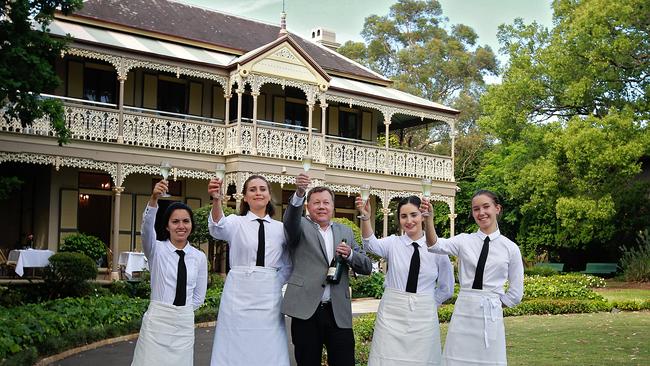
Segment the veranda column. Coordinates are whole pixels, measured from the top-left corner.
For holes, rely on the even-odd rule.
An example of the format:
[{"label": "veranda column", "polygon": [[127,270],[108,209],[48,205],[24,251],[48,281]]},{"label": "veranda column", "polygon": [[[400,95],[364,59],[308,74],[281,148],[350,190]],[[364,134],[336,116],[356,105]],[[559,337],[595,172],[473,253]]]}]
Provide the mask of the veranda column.
[{"label": "veranda column", "polygon": [[237,130],[236,139],[237,137],[236,146],[236,152],[241,154],[242,142],[241,144],[242,132],[241,120],[242,116],[242,105],[244,89],[238,86],[236,91],[238,103],[237,104]]},{"label": "veranda column", "polygon": [[225,103],[225,109],[224,124],[227,125],[229,124],[230,106],[230,100],[232,96],[232,94],[228,93],[229,94],[224,93]]},{"label": "veranda column", "polygon": [[320,103],[321,111],[321,129],[322,139],[321,150],[320,154],[321,154],[320,160],[321,158],[321,163],[325,163],[326,161],[325,155],[326,147],[326,116],[328,104],[326,103],[325,103],[324,99],[321,99]]},{"label": "veranda column", "polygon": [[123,133],[124,109],[123,107],[124,103],[124,84],[127,78],[126,74],[118,74],[119,88],[118,111],[118,129],[117,144],[124,144]]},{"label": "veranda column", "polygon": [[257,155],[257,106],[259,93],[257,92],[253,92],[251,93],[253,100],[253,135],[251,136],[252,140],[251,142],[252,144],[252,148],[251,154],[253,155]]},{"label": "veranda column", "polygon": [[388,235],[388,216],[390,213],[390,209],[387,207],[385,207],[381,209],[382,215],[383,213],[383,237],[387,237]]},{"label": "veranda column", "polygon": [[312,144],[312,134],[313,118],[313,114],[315,102],[311,101],[310,103],[308,100],[307,104],[308,108],[308,146],[307,153],[313,157]]},{"label": "veranda column", "polygon": [[455,214],[455,198],[451,196],[451,200],[449,204],[450,212],[449,216],[450,220],[450,237],[455,235],[455,219],[457,216],[457,214]]},{"label": "veranda column", "polygon": [[121,193],[124,191],[124,187],[118,186],[112,188],[114,194],[114,213],[112,226],[113,230],[113,234],[112,241],[111,250],[113,254],[112,256],[111,271],[111,280],[119,280],[119,266],[118,262],[119,256],[119,234]]},{"label": "veranda column", "polygon": [[244,197],[244,195],[238,192],[239,193],[234,194],[233,197],[236,201],[236,205],[235,210],[237,213],[239,212],[241,203]]},{"label": "veranda column", "polygon": [[390,162],[389,156],[390,152],[389,151],[389,127],[391,123],[390,118],[385,118],[384,122],[385,128],[385,174],[390,174],[390,173],[389,160]]}]

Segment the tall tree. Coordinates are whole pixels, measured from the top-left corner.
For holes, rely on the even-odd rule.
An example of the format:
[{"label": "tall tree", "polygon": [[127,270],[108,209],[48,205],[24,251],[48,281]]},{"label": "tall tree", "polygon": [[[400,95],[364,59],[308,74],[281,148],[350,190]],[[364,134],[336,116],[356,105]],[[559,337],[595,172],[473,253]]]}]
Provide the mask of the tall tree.
[{"label": "tall tree", "polygon": [[644,157],[650,156],[650,136],[647,123],[650,110],[647,94],[650,89],[650,4],[644,0],[613,2],[602,0],[557,0],[553,2],[554,27],[549,30],[535,23],[527,25],[517,19],[514,24],[500,27],[499,39],[509,59],[500,85],[490,86],[480,101],[485,113],[478,123],[496,142],[484,159],[477,183],[499,191],[508,201],[503,226],[511,231],[528,254],[559,248],[593,249],[616,248],[650,222],[650,185],[638,179]]},{"label": "tall tree", "polygon": [[57,9],[64,14],[68,14],[82,7],[82,0],[0,0],[0,59],[0,108],[4,108],[4,119],[18,118],[24,126],[43,116],[48,116],[61,144],[67,142],[70,133],[65,126],[62,104],[56,101],[40,98],[40,93],[52,90],[58,86],[60,82],[52,66],[55,58],[60,56],[61,51],[65,46],[65,41],[52,39],[47,31]]}]

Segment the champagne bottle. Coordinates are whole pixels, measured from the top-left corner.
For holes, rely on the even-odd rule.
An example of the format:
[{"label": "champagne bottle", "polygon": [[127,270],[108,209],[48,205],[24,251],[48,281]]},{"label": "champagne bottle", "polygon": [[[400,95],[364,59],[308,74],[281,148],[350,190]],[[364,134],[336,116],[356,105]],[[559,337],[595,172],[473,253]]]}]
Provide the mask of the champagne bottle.
[{"label": "champagne bottle", "polygon": [[[331,263],[328,269],[326,280],[329,283],[334,284],[338,284],[340,281],[343,273],[344,263],[343,258],[339,255],[335,255],[331,262]],[[342,242],[347,243],[347,239],[343,239]]]}]

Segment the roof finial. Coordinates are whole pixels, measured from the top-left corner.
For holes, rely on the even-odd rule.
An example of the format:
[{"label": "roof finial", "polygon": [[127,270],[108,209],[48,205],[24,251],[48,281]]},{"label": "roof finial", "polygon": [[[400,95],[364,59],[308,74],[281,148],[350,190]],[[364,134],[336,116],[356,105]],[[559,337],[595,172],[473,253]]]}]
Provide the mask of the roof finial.
[{"label": "roof finial", "polygon": [[288,33],[286,29],[286,21],[285,4],[285,0],[283,0],[282,3],[283,7],[281,15],[281,19],[279,35],[280,37]]}]

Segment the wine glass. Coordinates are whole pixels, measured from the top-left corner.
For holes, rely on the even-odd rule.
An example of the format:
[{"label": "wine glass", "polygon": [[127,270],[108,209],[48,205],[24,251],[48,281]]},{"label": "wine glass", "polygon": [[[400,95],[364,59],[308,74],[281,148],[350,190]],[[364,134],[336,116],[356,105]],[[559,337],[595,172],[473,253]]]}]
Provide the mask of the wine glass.
[{"label": "wine glass", "polygon": [[429,178],[423,178],[421,183],[422,185],[422,193],[424,197],[428,199],[431,195],[432,180]]},{"label": "wine glass", "polygon": [[312,165],[312,159],[311,155],[305,154],[304,156],[303,154],[302,162],[303,168],[306,174],[309,171]]},{"label": "wine glass", "polygon": [[[368,200],[370,196],[370,185],[366,184],[364,184],[360,186],[360,194],[362,201],[362,206],[365,207],[366,203]],[[368,218],[364,215],[359,215],[358,218],[362,219],[366,219]]]},{"label": "wine glass", "polygon": [[[168,182],[168,177],[172,167],[170,163],[166,161],[163,161],[160,166],[160,172],[163,177],[164,180]],[[163,197],[171,197],[170,193],[165,192],[160,196]]]},{"label": "wine glass", "polygon": [[225,168],[226,170],[225,164],[221,163],[217,163],[215,166],[215,172],[216,178],[218,178],[221,182],[221,186],[219,192],[214,194],[212,198],[218,199],[222,199],[223,197],[222,193],[221,192],[224,182],[225,174]]}]

